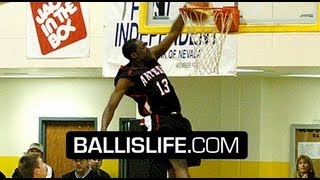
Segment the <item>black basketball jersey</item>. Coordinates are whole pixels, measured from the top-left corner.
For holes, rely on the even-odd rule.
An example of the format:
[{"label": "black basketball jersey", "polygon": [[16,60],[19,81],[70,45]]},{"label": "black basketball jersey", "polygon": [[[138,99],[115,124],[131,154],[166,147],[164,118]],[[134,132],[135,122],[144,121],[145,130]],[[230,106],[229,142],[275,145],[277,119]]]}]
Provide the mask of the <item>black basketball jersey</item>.
[{"label": "black basketball jersey", "polygon": [[144,116],[152,114],[169,114],[173,112],[177,112],[179,113],[181,109],[179,100],[172,85],[166,75],[159,63],[155,62],[147,66],[149,67],[137,68],[131,67],[130,63],[124,66],[121,66],[115,78],[114,84],[115,86],[120,78],[126,78],[134,82],[135,85],[127,90],[126,95],[134,99],[138,103],[138,107],[140,115]]}]

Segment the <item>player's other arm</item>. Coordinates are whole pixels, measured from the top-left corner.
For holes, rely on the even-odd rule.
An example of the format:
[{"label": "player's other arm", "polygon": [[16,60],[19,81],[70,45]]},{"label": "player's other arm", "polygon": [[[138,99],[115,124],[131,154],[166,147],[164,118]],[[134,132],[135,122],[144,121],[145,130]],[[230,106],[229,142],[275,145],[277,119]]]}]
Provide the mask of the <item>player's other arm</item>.
[{"label": "player's other arm", "polygon": [[114,113],[119,104],[119,103],[124,95],[128,88],[134,84],[129,80],[124,78],[121,78],[117,83],[117,84],[109,99],[107,106],[105,108],[102,116],[101,131],[106,131],[114,115]]},{"label": "player's other arm", "polygon": [[176,19],[171,28],[170,31],[163,41],[162,41],[157,45],[150,48],[151,53],[155,56],[156,60],[157,59],[166,52],[181,33],[183,29],[184,25],[184,22],[180,14],[179,17]]}]

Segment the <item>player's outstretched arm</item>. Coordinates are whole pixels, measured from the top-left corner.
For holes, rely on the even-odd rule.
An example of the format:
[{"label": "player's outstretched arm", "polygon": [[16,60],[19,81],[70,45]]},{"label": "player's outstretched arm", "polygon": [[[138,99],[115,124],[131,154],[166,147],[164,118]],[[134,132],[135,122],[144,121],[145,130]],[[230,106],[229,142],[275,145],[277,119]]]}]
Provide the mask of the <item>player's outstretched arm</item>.
[{"label": "player's outstretched arm", "polygon": [[133,85],[133,84],[130,80],[123,78],[121,78],[117,83],[117,84],[114,90],[111,95],[107,105],[105,108],[102,116],[101,131],[106,131],[114,115],[114,113],[120,102],[122,98],[126,92],[129,87]]},{"label": "player's outstretched arm", "polygon": [[184,25],[184,22],[181,15],[179,14],[178,18],[176,19],[171,28],[169,33],[168,34],[165,39],[164,39],[157,45],[150,48],[150,51],[153,53],[157,60],[160,56],[161,56],[169,49],[172,44],[178,37],[181,33],[183,29]]}]

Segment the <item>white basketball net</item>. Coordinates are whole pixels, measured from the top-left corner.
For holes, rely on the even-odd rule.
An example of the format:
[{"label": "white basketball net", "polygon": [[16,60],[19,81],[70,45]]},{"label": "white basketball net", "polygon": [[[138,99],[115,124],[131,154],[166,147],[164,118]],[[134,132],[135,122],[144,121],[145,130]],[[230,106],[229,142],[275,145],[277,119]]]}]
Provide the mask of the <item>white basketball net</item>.
[{"label": "white basketball net", "polygon": [[[221,7],[219,11],[218,8],[181,8],[180,13],[186,26],[187,32],[191,35],[194,45],[194,49],[196,54],[194,68],[196,73],[201,75],[208,74],[219,74],[219,64],[222,52],[222,50],[225,40],[226,36],[230,29],[232,22],[233,17],[233,13],[227,12],[222,12]],[[205,22],[203,13],[195,13],[200,10],[205,12],[209,17]],[[217,28],[216,23],[221,23],[221,28],[220,33]],[[193,20],[189,17],[194,16]]]}]

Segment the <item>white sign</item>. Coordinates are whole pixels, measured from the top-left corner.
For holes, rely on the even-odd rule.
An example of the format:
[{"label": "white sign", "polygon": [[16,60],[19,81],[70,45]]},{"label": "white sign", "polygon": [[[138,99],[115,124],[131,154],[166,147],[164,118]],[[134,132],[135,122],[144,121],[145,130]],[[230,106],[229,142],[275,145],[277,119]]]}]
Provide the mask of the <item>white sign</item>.
[{"label": "white sign", "polygon": [[[115,77],[116,74],[120,66],[128,63],[128,60],[122,55],[122,47],[125,42],[126,41],[132,38],[137,38],[147,43],[147,46],[153,46],[158,44],[167,35],[161,34],[138,34],[139,22],[139,2],[111,2],[106,4],[106,15],[105,25],[106,29],[105,42],[106,43],[105,58],[103,66],[103,77]],[[194,71],[195,53],[193,43],[189,34],[181,34],[177,40],[163,56],[158,60],[166,72],[168,76],[200,76]],[[219,75],[226,76],[235,75],[236,71],[237,43],[237,35],[227,35],[226,41],[223,48],[219,66]],[[218,74],[210,74],[207,76],[214,76]]]},{"label": "white sign", "polygon": [[298,156],[301,155],[306,155],[310,157],[312,159],[320,159],[320,142],[299,142],[298,145]]}]

